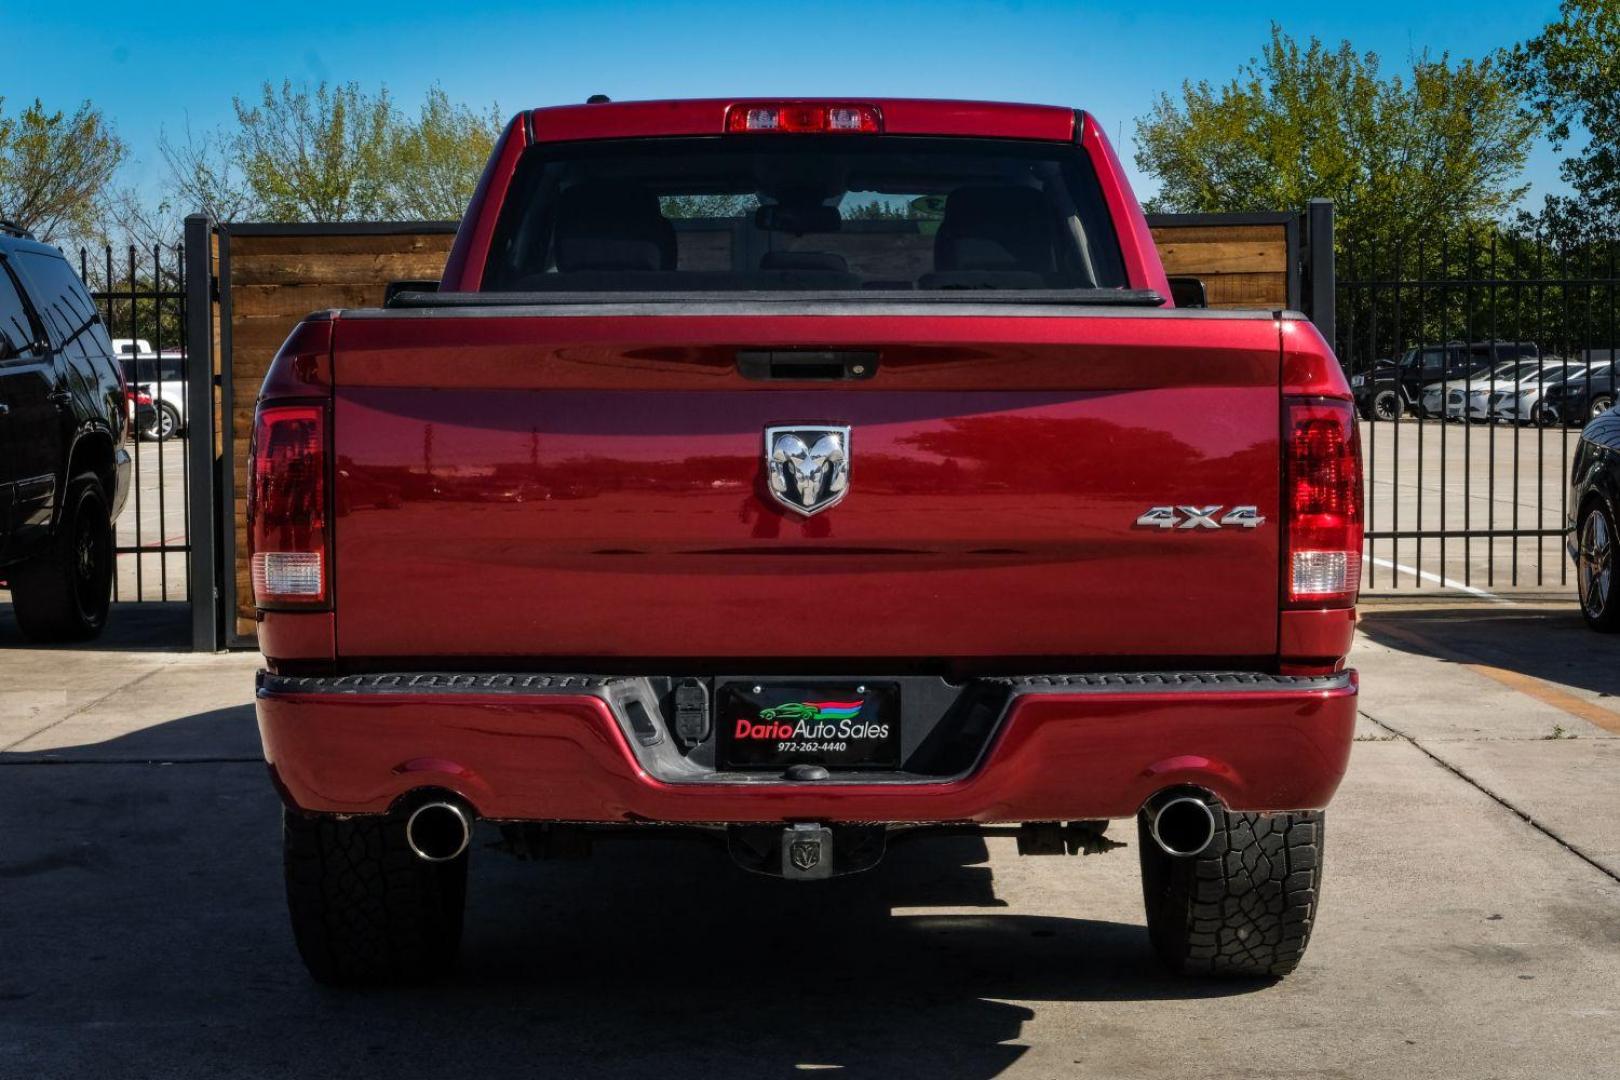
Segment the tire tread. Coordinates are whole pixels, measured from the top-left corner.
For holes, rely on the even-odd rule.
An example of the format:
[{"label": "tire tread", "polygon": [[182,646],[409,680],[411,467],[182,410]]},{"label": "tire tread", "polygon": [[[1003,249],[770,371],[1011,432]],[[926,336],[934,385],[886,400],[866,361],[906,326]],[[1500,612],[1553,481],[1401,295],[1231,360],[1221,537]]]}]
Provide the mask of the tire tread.
[{"label": "tire tread", "polygon": [[442,976],[453,969],[461,933],[467,864],[466,856],[441,864],[425,863],[408,850],[403,822],[394,817],[338,818],[303,814],[287,808],[284,812],[284,863],[288,905],[298,950],[312,975],[320,982],[337,985],[389,982],[418,982]]},{"label": "tire tread", "polygon": [[1282,977],[1298,967],[1308,943],[1320,895],[1324,817],[1322,810],[1272,814],[1226,812],[1215,804],[1216,833],[1205,855],[1180,859],[1165,854],[1153,843],[1144,816],[1139,823],[1144,887],[1150,935],[1157,952],[1172,969],[1186,974],[1243,977]]}]

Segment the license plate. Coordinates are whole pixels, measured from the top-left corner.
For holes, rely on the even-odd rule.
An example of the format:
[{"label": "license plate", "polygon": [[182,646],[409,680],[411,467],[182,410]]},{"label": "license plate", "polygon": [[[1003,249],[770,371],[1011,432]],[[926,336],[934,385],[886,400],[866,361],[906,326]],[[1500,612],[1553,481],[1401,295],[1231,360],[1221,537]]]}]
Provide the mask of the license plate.
[{"label": "license plate", "polygon": [[722,764],[736,768],[783,768],[798,764],[815,764],[833,768],[898,768],[900,755],[899,688],[896,684],[838,683],[745,683],[726,683],[718,688],[716,704]]}]

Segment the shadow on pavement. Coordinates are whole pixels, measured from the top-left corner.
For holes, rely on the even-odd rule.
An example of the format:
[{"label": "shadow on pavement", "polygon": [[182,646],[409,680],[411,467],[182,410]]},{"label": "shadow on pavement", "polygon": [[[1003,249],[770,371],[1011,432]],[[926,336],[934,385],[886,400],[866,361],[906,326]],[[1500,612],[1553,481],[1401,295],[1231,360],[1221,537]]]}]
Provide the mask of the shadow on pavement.
[{"label": "shadow on pavement", "polygon": [[[41,751],[0,751],[0,765],[69,763],[86,764],[197,764],[213,762],[261,764],[263,759],[254,708],[251,703],[227,706],[153,726],[98,743],[64,746]],[[134,698],[150,693],[143,686],[127,691]],[[253,693],[250,686],[244,695]]]},{"label": "shadow on pavement", "polygon": [[62,645],[41,645],[24,638],[13,614],[8,592],[0,588],[0,649],[22,647],[68,651],[167,651],[189,649],[191,642],[190,606],[184,603],[136,602],[113,603],[104,632],[96,640]]},{"label": "shadow on pavement", "polygon": [[1400,608],[1364,608],[1358,629],[1370,639],[1392,649],[1449,662],[1485,664],[1555,683],[1620,697],[1620,666],[1613,661],[1620,639],[1588,630],[1576,605],[1523,608],[1472,602],[1456,606]]},{"label": "shadow on pavement", "polygon": [[[849,1076],[991,1078],[1026,1052],[1017,1042],[1034,1011],[1013,1001],[1176,999],[1245,993],[1265,984],[1191,982],[1160,971],[1140,925],[1009,912],[996,891],[983,840],[958,837],[899,844],[874,872],[829,882],[797,885],[746,874],[702,837],[604,838],[588,861],[521,863],[486,848],[496,835],[484,825],[474,855],[461,973],[445,984],[411,989],[335,992],[310,983],[292,947],[281,893],[279,809],[261,762],[195,755],[240,748],[251,707],[220,708],[88,747],[0,757],[0,816],[11,823],[0,840],[0,942],[0,1057],[18,1064],[18,1075],[449,1076],[780,1076],[828,1065]],[[1057,866],[1084,889],[1087,860],[1072,856]],[[1052,911],[1074,906],[1066,888],[1034,902]]]}]

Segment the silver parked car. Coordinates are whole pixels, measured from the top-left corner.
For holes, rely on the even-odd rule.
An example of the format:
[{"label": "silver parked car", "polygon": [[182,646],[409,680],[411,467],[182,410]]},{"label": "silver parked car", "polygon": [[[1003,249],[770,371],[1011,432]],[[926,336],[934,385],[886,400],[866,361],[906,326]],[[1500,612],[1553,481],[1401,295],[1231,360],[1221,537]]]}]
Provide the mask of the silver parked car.
[{"label": "silver parked car", "polygon": [[1538,407],[1546,390],[1571,378],[1579,378],[1588,370],[1585,364],[1559,361],[1549,363],[1533,378],[1522,380],[1517,387],[1505,386],[1490,393],[1482,418],[1507,423],[1525,425],[1536,422]]},{"label": "silver parked car", "polygon": [[1431,383],[1424,388],[1422,402],[1425,415],[1442,416],[1449,420],[1461,420],[1470,417],[1470,396],[1477,392],[1486,395],[1497,390],[1514,388],[1521,385],[1526,378],[1534,378],[1543,363],[1538,360],[1511,360],[1452,381]]}]

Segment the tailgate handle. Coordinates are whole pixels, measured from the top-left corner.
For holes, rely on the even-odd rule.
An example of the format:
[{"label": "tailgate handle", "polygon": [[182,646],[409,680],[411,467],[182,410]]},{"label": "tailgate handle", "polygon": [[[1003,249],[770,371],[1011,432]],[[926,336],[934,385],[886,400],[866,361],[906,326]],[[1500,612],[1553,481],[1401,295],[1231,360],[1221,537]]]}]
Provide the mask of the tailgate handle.
[{"label": "tailgate handle", "polygon": [[841,381],[870,379],[875,375],[878,364],[878,352],[865,350],[740,350],[736,353],[738,370],[745,378],[761,380],[800,380]]}]

